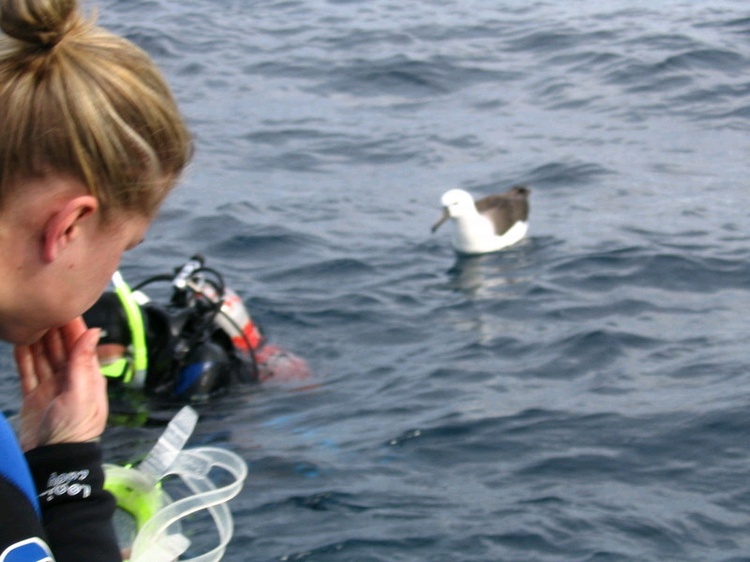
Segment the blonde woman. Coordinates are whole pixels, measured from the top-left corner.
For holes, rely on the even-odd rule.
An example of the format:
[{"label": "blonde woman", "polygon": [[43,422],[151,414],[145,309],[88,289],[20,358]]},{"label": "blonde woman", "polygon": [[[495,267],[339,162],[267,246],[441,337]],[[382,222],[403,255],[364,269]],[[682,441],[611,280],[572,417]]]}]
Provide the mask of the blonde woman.
[{"label": "blonde woman", "polygon": [[87,329],[80,315],[96,301],[118,265],[122,253],[140,243],[157,210],[190,159],[193,142],[165,82],[147,55],[133,44],[96,26],[82,15],[75,0],[0,0],[0,187],[0,338],[14,344],[22,397],[16,438],[4,418],[0,418],[0,560],[110,561],[121,560],[112,528],[113,498],[102,489],[101,453],[97,440],[104,429],[107,416],[106,383],[100,374],[95,351],[99,330]]}]

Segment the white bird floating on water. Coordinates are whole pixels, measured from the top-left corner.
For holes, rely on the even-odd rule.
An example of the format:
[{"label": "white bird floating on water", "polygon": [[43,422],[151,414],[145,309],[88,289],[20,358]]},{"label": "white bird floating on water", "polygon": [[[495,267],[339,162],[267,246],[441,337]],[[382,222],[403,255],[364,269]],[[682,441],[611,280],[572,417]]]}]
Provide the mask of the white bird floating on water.
[{"label": "white bird floating on water", "polygon": [[443,194],[441,202],[444,209],[442,218],[432,227],[433,234],[449,217],[456,225],[453,242],[454,249],[460,254],[479,254],[495,252],[517,243],[525,237],[528,230],[528,216],[529,210],[528,197],[530,190],[523,186],[515,186],[503,194],[487,196],[475,202],[469,193],[460,189],[451,189]]}]

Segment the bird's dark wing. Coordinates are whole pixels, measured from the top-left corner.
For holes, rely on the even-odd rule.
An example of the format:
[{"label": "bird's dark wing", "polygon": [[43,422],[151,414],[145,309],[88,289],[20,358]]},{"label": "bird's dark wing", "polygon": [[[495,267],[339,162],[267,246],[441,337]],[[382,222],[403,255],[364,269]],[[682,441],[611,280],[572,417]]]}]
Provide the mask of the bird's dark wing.
[{"label": "bird's dark wing", "polygon": [[502,194],[488,196],[477,201],[476,204],[477,211],[491,220],[495,226],[495,231],[497,235],[502,235],[514,225],[517,221],[527,221],[529,212],[528,198],[529,190],[521,186],[515,186],[508,191]]}]

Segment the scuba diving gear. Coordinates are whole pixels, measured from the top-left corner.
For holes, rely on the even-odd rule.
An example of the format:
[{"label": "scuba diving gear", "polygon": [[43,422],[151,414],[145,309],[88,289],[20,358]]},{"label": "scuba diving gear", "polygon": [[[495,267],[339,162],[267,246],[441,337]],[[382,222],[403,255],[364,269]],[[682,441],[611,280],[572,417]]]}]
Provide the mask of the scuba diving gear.
[{"label": "scuba diving gear", "polygon": [[[83,316],[89,326],[103,328],[98,351],[102,373],[107,376],[111,399],[114,392],[121,392],[127,403],[133,391],[169,401],[200,401],[230,389],[234,383],[249,383],[271,379],[296,380],[307,378],[311,372],[304,360],[278,346],[269,344],[237,293],[225,286],[222,275],[214,269],[205,266],[205,259],[197,254],[172,273],[148,278],[130,289],[118,272],[113,277],[114,291],[106,292]],[[158,296],[169,295],[159,302],[146,295],[144,289],[158,283],[163,284]]]},{"label": "scuba diving gear", "polygon": [[209,341],[203,341],[194,346],[188,353],[185,359],[186,366],[180,371],[174,390],[175,394],[179,396],[189,394],[196,397],[208,397],[214,388],[225,388],[230,380],[231,374],[224,349],[217,344]]},{"label": "scuba diving gear", "polygon": [[[117,271],[113,277],[114,292],[106,292],[83,317],[89,326],[104,328],[101,344],[120,344],[123,353],[101,361],[102,370],[112,387],[141,388],[148,394],[170,400],[202,400],[231,386],[232,382],[255,382],[258,378],[255,352],[265,341],[237,293],[225,287],[221,273],[205,266],[202,256],[194,256],[173,275],[161,275],[147,279],[131,290]],[[166,281],[171,284],[171,297],[165,305],[155,302],[142,293],[143,288],[154,283]]]}]

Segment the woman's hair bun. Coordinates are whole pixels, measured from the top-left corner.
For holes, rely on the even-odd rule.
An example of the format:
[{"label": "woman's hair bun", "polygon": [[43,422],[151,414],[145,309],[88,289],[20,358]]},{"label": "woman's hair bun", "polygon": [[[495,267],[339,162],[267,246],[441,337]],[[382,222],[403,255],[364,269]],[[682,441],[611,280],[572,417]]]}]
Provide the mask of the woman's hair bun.
[{"label": "woman's hair bun", "polygon": [[50,48],[58,44],[75,24],[77,19],[77,0],[0,0],[0,28],[9,36],[24,42]]}]

